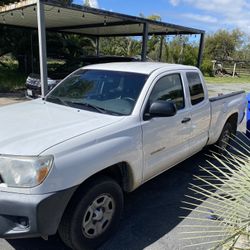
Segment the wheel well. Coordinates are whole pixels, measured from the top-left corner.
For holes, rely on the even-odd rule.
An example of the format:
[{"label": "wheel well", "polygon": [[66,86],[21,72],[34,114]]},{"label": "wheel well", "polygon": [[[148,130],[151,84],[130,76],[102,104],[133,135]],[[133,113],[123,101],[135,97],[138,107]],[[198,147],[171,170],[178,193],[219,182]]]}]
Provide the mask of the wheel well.
[{"label": "wheel well", "polygon": [[227,120],[226,123],[227,123],[229,122],[232,126],[234,134],[236,134],[237,129],[238,117],[238,113],[236,113],[232,114]]},{"label": "wheel well", "polygon": [[77,195],[82,192],[82,190],[94,180],[98,178],[100,178],[104,176],[108,176],[115,180],[121,187],[124,192],[130,192],[132,191],[133,177],[131,169],[128,163],[124,162],[121,162],[110,166],[103,170],[93,175],[87,179],[76,188],[71,197],[63,213],[64,215],[66,210],[67,211],[68,207],[72,205],[76,200]]},{"label": "wheel well", "polygon": [[99,175],[106,175],[112,178],[118,182],[118,183],[122,188],[125,192],[129,192],[131,188],[132,179],[132,175],[131,170],[129,164],[125,162],[121,162],[111,166],[96,174]]},{"label": "wheel well", "polygon": [[118,163],[108,167],[101,171],[93,175],[84,181],[80,186],[80,187],[90,180],[91,179],[93,179],[101,175],[104,176],[108,176],[115,180],[121,187],[125,192],[130,192],[132,188],[132,184],[133,178],[132,174],[131,169],[128,163],[124,162],[119,162],[121,163]]}]

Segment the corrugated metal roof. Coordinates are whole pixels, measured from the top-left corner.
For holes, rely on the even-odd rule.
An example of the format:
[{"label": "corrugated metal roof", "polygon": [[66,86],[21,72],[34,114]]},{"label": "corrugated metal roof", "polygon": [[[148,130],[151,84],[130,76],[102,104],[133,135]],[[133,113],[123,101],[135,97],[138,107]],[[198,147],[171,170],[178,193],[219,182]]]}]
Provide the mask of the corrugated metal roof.
[{"label": "corrugated metal roof", "polygon": [[[41,0],[45,6],[45,12],[46,26],[47,30],[75,33],[96,36],[112,36],[143,35],[143,24],[148,22],[149,34],[167,35],[168,34],[199,34],[204,33],[204,31],[187,27],[161,22],[146,19],[139,17],[131,16],[113,12],[76,5],[63,5],[54,0]],[[37,28],[36,0],[25,0],[16,3],[2,6],[0,6],[0,24],[29,28]]]}]

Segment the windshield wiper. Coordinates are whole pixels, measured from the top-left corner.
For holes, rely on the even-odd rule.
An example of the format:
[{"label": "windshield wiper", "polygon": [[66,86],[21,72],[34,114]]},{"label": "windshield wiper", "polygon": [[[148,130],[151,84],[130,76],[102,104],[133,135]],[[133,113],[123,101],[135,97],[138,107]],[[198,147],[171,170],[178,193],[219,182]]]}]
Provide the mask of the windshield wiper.
[{"label": "windshield wiper", "polygon": [[122,114],[113,111],[107,110],[98,106],[85,102],[69,102],[69,105],[72,105],[70,104],[74,105],[83,106],[91,108],[99,112],[100,113],[107,114],[116,115],[120,115]]},{"label": "windshield wiper", "polygon": [[104,109],[89,103],[83,102],[71,102],[68,104],[72,104],[75,105],[88,107],[94,109],[100,113],[102,113],[106,114],[108,112]]},{"label": "windshield wiper", "polygon": [[45,100],[45,101],[49,101],[49,100],[53,102],[54,104],[54,100],[56,103],[60,102],[58,103],[62,104],[66,106],[70,106],[69,105],[67,102],[56,96],[48,96]]}]

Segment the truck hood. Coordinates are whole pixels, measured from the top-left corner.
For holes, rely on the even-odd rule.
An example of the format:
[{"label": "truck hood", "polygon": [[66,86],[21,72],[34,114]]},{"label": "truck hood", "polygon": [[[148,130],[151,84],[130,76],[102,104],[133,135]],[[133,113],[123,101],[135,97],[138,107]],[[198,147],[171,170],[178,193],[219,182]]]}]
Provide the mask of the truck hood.
[{"label": "truck hood", "polygon": [[21,155],[38,155],[45,150],[55,145],[63,142],[72,138],[112,124],[121,120],[123,117],[107,115],[73,108],[47,102],[45,102],[41,99],[3,107],[0,108],[0,154]]}]

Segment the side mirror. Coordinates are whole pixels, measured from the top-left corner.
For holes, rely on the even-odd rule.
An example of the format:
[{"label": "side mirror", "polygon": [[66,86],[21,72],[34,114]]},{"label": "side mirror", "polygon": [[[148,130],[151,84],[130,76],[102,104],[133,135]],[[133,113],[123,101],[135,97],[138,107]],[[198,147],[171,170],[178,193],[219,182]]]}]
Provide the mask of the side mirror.
[{"label": "side mirror", "polygon": [[169,117],[173,116],[177,113],[177,109],[175,103],[171,101],[165,101],[159,100],[152,103],[149,109],[149,113],[150,117]]}]

